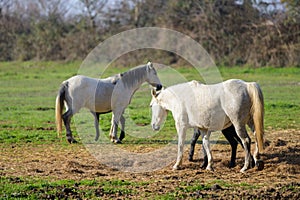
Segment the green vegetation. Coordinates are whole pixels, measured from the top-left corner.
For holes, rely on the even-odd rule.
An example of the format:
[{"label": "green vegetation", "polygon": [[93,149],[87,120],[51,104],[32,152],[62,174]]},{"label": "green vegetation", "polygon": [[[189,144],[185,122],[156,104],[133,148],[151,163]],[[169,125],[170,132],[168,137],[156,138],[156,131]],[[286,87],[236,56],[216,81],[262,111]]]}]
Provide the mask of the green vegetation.
[{"label": "green vegetation", "polygon": [[1,97],[0,116],[0,142],[16,143],[19,142],[35,142],[39,143],[50,142],[57,140],[55,132],[54,115],[55,97],[60,84],[65,79],[76,74],[76,68],[81,63],[45,62],[40,63],[30,62],[8,62],[6,63],[0,63],[0,78],[1,88],[0,93]]},{"label": "green vegetation", "polygon": [[69,180],[60,180],[56,181],[28,178],[6,177],[1,179],[1,190],[0,197],[4,199],[16,198],[21,199],[39,199],[60,198],[58,199],[69,197],[73,198],[84,197],[89,199],[94,198],[105,195],[122,193],[123,194],[129,194],[133,195],[137,193],[137,190],[131,188],[145,185],[145,183],[141,182],[140,183],[121,180],[112,180],[108,181],[104,180],[83,180],[79,181]]},{"label": "green vegetation", "polygon": [[[108,0],[57,0],[53,1],[43,0],[36,1],[34,7],[31,0],[14,1],[8,0],[0,0],[0,41],[0,61],[29,60],[70,60],[83,59],[96,45],[121,32],[132,29],[146,27],[163,27],[178,31],[191,37],[205,48],[218,64],[223,64],[227,66],[236,65],[249,65],[259,67],[268,65],[281,67],[300,66],[299,57],[299,12],[300,4],[298,0],[267,1],[229,1],[216,1],[170,0],[140,0],[115,1],[112,5]],[[137,64],[150,55],[153,59],[162,61],[167,64],[180,63],[184,60],[168,52],[150,51],[143,49],[128,54],[119,60],[119,64],[129,63]],[[152,42],[161,42],[163,38]],[[271,6],[276,9],[269,9]]]},{"label": "green vegetation", "polygon": [[[152,194],[147,192],[147,187],[154,183],[139,181],[113,180],[98,179],[77,181],[73,180],[59,180],[55,181],[44,179],[26,178],[10,177],[1,178],[1,190],[0,197],[4,199],[11,199],[15,198],[22,199],[44,199],[59,198],[59,199],[68,197],[73,199],[82,198],[94,199],[111,195],[114,196],[120,196],[133,197],[143,190],[146,198],[149,194],[153,199],[175,199],[187,197],[187,194],[194,194],[205,190],[207,191],[214,187],[213,185],[218,185],[218,187],[225,189],[232,189],[237,187],[249,189],[259,188],[258,187],[243,183],[237,184],[224,181],[216,181],[213,183],[204,184],[198,181],[192,182],[181,181],[175,184],[178,187],[175,187],[168,192],[163,194]],[[288,189],[296,189],[296,187],[289,186],[291,187]]]},{"label": "green vegetation", "polygon": [[[0,108],[0,143],[7,143],[27,142],[39,143],[52,142],[57,141],[54,115],[55,103],[55,97],[60,84],[64,80],[76,74],[80,64],[79,62],[71,62],[67,63],[61,62],[5,62],[0,64],[0,82],[1,86],[0,93],[1,97]],[[231,67],[233,68],[220,67],[219,69],[224,80],[232,78],[239,78],[248,81],[256,81],[260,84],[264,94],[265,102],[265,129],[300,129],[300,106],[299,102],[300,96],[300,68],[276,68],[268,67],[255,69],[251,68],[245,68]],[[135,123],[137,128],[144,128],[149,126],[151,115],[149,107],[149,103],[151,99],[149,88],[145,83],[135,95],[131,103],[126,111],[126,115],[130,118],[127,123]],[[164,134],[155,133],[148,129],[153,140],[168,140],[176,136],[173,121],[170,113],[163,129]],[[187,80],[198,79],[199,75],[193,72],[193,68],[176,68]],[[101,117],[100,125],[103,133],[108,134],[110,126],[110,120],[111,114],[106,114]],[[128,70],[124,68],[110,68],[105,73],[106,76]],[[143,138],[139,138],[128,136],[127,140],[133,143],[141,143],[145,142]],[[75,126],[72,130],[76,130]]]},{"label": "green vegetation", "polygon": [[[58,87],[62,81],[77,73],[80,63],[76,62],[65,63],[61,62],[5,62],[0,64],[0,93],[1,97],[0,106],[0,138],[1,148],[8,144],[13,145],[33,145],[58,142],[55,125],[54,113],[55,99]],[[230,68],[220,67],[220,71],[224,79],[239,78],[248,81],[257,81],[261,86],[265,99],[265,126],[268,132],[275,129],[300,129],[300,106],[299,102],[300,96],[300,68],[274,68],[270,67],[255,69],[234,67]],[[118,180],[107,180],[99,178],[92,180],[54,180],[30,177],[1,177],[0,194],[0,199],[9,199],[13,198],[24,199],[64,198],[64,195],[92,199],[99,196],[123,194],[129,197],[138,194],[142,188],[146,191],[142,192],[146,197],[151,194],[145,189],[151,182]],[[196,193],[202,190],[206,190],[215,184],[228,189],[239,187],[250,189],[258,187],[247,183],[233,183],[222,181],[204,183],[196,182],[191,183],[183,182],[166,193],[152,198],[161,199],[185,198],[186,193]],[[149,127],[150,119],[149,103],[151,99],[148,86],[144,85],[135,95],[127,111],[132,121],[139,127]],[[128,135],[124,142],[124,148],[134,148],[138,145],[156,146],[174,140],[175,128],[170,114],[161,132],[156,134],[149,132],[150,138],[140,138]],[[100,124],[103,133],[108,134],[110,126],[110,113],[102,116]],[[189,80],[193,79],[197,76],[188,68],[175,68]],[[123,68],[112,68],[110,74],[127,71]],[[72,128],[77,139],[76,128],[73,122]],[[66,143],[62,142],[63,148],[72,148]],[[285,189],[295,189],[295,187]]]}]

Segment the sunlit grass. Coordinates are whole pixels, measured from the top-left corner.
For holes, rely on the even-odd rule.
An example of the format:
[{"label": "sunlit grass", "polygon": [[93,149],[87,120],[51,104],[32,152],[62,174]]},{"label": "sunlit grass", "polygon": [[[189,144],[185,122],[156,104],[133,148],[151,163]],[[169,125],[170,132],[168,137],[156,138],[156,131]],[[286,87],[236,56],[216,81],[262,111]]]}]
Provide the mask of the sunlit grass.
[{"label": "sunlit grass", "polygon": [[[1,100],[0,105],[0,142],[8,143],[25,142],[31,142],[36,143],[57,141],[54,115],[55,103],[55,99],[60,83],[70,77],[76,74],[80,66],[80,62],[73,62],[69,63],[59,62],[8,62],[0,63],[0,82],[1,86],[0,91]],[[263,91],[265,100],[265,129],[285,129],[287,128],[300,129],[300,106],[299,102],[300,96],[300,68],[274,68],[270,67],[254,69],[252,68],[242,68],[234,67],[230,68],[220,67],[219,70],[224,80],[232,78],[237,78],[249,81],[255,81],[259,83]],[[170,112],[161,132],[153,132],[150,127],[151,115],[149,104],[151,100],[150,87],[145,83],[135,94],[125,113],[127,120],[126,136],[125,143],[143,143],[151,141],[166,141],[176,139],[176,131],[174,126],[174,122]],[[176,74],[181,74],[187,81],[202,78],[193,68],[187,68],[179,67],[171,70]],[[101,115],[100,126],[102,134],[109,135],[111,114]],[[129,70],[126,68],[108,68],[105,72],[107,76]],[[136,137],[130,131],[146,131],[142,137]],[[72,126],[76,136],[76,127],[73,122]],[[93,122],[91,119],[90,125],[93,129]]]}]

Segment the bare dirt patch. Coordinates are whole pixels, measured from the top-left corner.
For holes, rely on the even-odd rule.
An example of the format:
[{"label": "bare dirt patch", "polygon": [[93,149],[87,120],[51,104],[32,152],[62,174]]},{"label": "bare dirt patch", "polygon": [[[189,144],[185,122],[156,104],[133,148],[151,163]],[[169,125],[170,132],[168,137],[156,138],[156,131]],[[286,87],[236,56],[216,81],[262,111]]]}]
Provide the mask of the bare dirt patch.
[{"label": "bare dirt patch", "polygon": [[[114,197],[123,198],[150,198],[154,195],[163,195],[171,192],[178,193],[185,198],[204,198],[237,199],[243,198],[248,199],[300,199],[300,130],[282,130],[280,131],[268,131],[265,136],[269,142],[262,156],[265,165],[263,170],[259,171],[254,168],[249,170],[244,174],[239,172],[244,162],[244,154],[241,147],[238,148],[237,159],[237,166],[232,169],[227,168],[230,157],[230,146],[225,144],[215,144],[213,151],[215,166],[215,171],[211,172],[200,169],[200,163],[202,159],[192,162],[187,161],[187,146],[183,164],[183,169],[176,171],[171,171],[171,165],[158,171],[143,173],[128,173],[112,169],[100,163],[92,157],[83,145],[75,144],[67,146],[60,143],[54,144],[37,145],[29,144],[0,145],[1,151],[0,173],[1,177],[11,177],[17,180],[21,177],[33,177],[43,179],[55,180],[68,179],[76,180],[91,179],[108,182],[114,180],[141,182],[148,183],[144,185],[130,186],[134,190],[139,191],[137,195],[117,193],[108,194],[103,192],[101,188],[95,189],[95,193],[103,198],[110,198]],[[188,190],[189,186],[207,187],[208,183],[212,186],[200,190]],[[72,195],[65,188],[66,196]],[[200,151],[201,145],[196,145],[197,151]]]}]

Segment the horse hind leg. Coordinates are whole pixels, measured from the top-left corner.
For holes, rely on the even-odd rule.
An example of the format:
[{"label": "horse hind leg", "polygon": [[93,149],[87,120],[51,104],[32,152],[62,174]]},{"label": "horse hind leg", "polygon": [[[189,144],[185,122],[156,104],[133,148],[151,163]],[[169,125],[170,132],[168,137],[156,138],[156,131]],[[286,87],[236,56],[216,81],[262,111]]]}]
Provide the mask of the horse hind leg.
[{"label": "horse hind leg", "polygon": [[229,168],[231,168],[235,167],[236,163],[235,162],[236,158],[236,154],[238,143],[237,139],[238,140],[240,140],[237,134],[233,125],[231,125],[231,126],[221,131],[229,143],[231,147],[231,157],[229,165]]},{"label": "horse hind leg", "polygon": [[244,148],[245,154],[245,163],[243,167],[240,171],[243,172],[250,168],[250,161],[251,157],[250,148],[251,140],[248,134],[247,133],[245,125],[242,126],[238,125],[236,126],[235,124],[235,129],[237,134],[241,140]]},{"label": "horse hind leg", "polygon": [[92,112],[91,110],[92,115],[93,113],[94,119],[94,124],[96,132],[95,141],[97,141],[98,140],[100,135],[99,126],[99,121],[100,113]]},{"label": "horse hind leg", "polygon": [[191,142],[189,156],[188,160],[192,162],[193,161],[193,157],[196,143],[200,135],[200,130],[199,132],[198,128],[194,128],[194,132]]},{"label": "horse hind leg", "polygon": [[[236,153],[238,144],[239,144],[244,148],[241,140],[237,134],[233,125],[223,130],[222,131],[223,134],[228,141],[230,143],[232,152],[231,153],[231,160],[229,164],[229,168],[232,168],[236,166],[235,159],[236,161]],[[252,156],[250,154],[251,168],[255,166],[255,162]]]},{"label": "horse hind leg", "polygon": [[66,133],[67,141],[70,143],[77,143],[77,141],[73,138],[71,129],[70,125],[72,116],[73,116],[73,113],[71,109],[68,109],[67,112],[65,112],[62,116],[66,129]]},{"label": "horse hind leg", "polygon": [[253,133],[255,137],[255,150],[253,156],[252,158],[251,156],[252,162],[252,167],[256,166],[258,170],[262,170],[264,167],[264,163],[260,158],[259,150],[255,134],[255,130],[254,126],[253,121],[250,121],[248,124],[249,127]]}]

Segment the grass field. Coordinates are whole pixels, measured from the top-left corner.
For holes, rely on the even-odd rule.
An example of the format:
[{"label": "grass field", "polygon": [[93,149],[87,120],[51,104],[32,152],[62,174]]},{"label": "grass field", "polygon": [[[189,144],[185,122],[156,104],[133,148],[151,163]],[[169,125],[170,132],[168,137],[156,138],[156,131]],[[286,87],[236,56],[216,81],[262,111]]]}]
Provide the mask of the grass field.
[{"label": "grass field", "polygon": [[[0,63],[0,134],[1,162],[4,162],[5,155],[15,148],[36,148],[49,147],[58,149],[62,151],[69,151],[80,148],[79,146],[68,145],[66,141],[61,142],[56,133],[54,114],[56,93],[62,81],[76,74],[81,62],[34,62],[8,62]],[[232,78],[237,78],[249,81],[255,81],[259,83],[264,94],[265,102],[265,129],[270,132],[284,130],[300,130],[300,68],[278,68],[266,67],[257,69],[233,67],[232,68],[220,67],[220,71],[224,80]],[[82,198],[95,198],[102,193],[110,197],[120,193],[134,196],[139,193],[138,189],[154,184],[154,180],[122,180],[117,178],[94,180],[89,178],[78,180],[68,179],[54,180],[50,177],[29,176],[7,176],[5,172],[6,168],[0,165],[1,184],[0,189],[0,199],[10,199],[14,198],[27,199],[38,199],[64,198],[66,193],[74,197],[77,193]],[[139,125],[146,126],[150,124],[149,103],[151,98],[148,86],[144,86],[135,95],[127,111],[134,122]],[[186,186],[188,181],[183,181],[182,185],[160,196],[151,196],[151,191],[144,191],[144,197],[170,199],[184,197],[184,192],[194,192],[204,190],[217,183],[223,187],[234,188],[235,186],[227,181],[222,181],[216,179],[203,184],[195,181]],[[154,136],[147,142],[145,138],[136,138],[129,135],[124,142],[124,148],[131,149],[133,144],[138,144],[133,148],[140,148],[146,144],[156,146],[155,141],[166,141],[173,137],[175,129],[170,115],[163,129],[165,134],[160,133]],[[110,127],[110,113],[102,116],[100,124],[102,132],[107,135]],[[191,68],[176,68],[188,81],[197,77]],[[236,186],[251,190],[258,185],[242,181]],[[114,68],[107,72],[112,74],[126,71],[126,68]],[[299,186],[291,186],[285,189],[299,189]],[[76,139],[76,128],[73,124]]]},{"label": "grass field", "polygon": [[[64,80],[76,74],[81,63],[43,62],[38,63],[32,62],[0,63],[1,90],[0,91],[1,98],[0,131],[0,143],[30,142],[35,142],[39,143],[56,141],[57,139],[55,134],[54,117],[55,97],[60,84]],[[229,68],[220,67],[220,71],[224,80],[232,78],[237,78],[249,81],[256,81],[260,84],[264,94],[265,102],[265,129],[300,129],[300,69],[298,68],[267,68],[253,69],[233,67]],[[133,99],[128,111],[137,124],[148,124],[150,116],[148,106],[151,96],[147,95],[148,87],[143,87],[142,93],[138,91]],[[106,114],[101,123],[101,129],[106,132],[110,129],[110,114]],[[185,76],[187,80],[191,80],[195,77],[192,72],[184,67],[175,69]],[[111,74],[127,71],[125,69],[112,69]],[[164,126],[172,128],[172,122]]]}]

